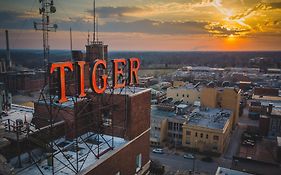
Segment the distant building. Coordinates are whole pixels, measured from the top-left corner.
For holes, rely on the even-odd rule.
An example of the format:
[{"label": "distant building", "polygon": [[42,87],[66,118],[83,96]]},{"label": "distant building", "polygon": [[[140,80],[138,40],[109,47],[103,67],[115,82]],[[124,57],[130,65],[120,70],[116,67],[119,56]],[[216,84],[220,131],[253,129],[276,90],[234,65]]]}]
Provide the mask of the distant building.
[{"label": "distant building", "polygon": [[200,101],[200,92],[199,88],[195,88],[194,86],[181,86],[176,88],[172,87],[167,89],[167,98],[173,98],[174,101],[183,101],[184,103],[193,104],[194,104],[195,101]]},{"label": "distant building", "polygon": [[232,111],[233,112],[233,116],[232,120],[233,120],[232,124],[232,128],[234,128],[238,121],[239,115],[240,104],[241,96],[241,90],[238,90],[232,87],[218,88],[214,88],[206,87],[201,89],[200,99],[201,99],[201,107],[218,108],[227,109]]},{"label": "distant building", "polygon": [[185,85],[185,82],[184,81],[180,81],[174,80],[172,84],[173,87],[176,88],[180,87]]},{"label": "distant building", "polygon": [[151,126],[150,135],[150,142],[151,146],[164,146],[168,136],[168,117],[174,114],[171,112],[163,111],[159,110],[154,106],[152,106],[151,109],[151,117],[150,128]]},{"label": "distant building", "polygon": [[279,96],[263,96],[253,95],[249,107],[249,117],[259,120],[259,128],[260,132],[263,136],[267,136],[272,137],[281,136],[281,97]]},{"label": "distant building", "polygon": [[86,46],[86,61],[88,62],[92,62],[97,59],[102,59],[108,61],[108,45],[104,45],[102,41],[93,41],[93,42],[87,45]]},{"label": "distant building", "polygon": [[259,96],[279,96],[279,89],[277,88],[271,88],[259,87],[255,87],[254,90],[254,95]]},{"label": "distant building", "polygon": [[228,144],[228,141],[230,134],[232,124],[233,112],[229,110],[225,110],[216,108],[208,108],[200,107],[202,108],[197,108],[190,114],[188,119],[183,125],[183,130],[182,145],[186,147],[196,149],[200,151],[208,151],[212,152],[223,153]]},{"label": "distant building", "polygon": [[182,146],[183,130],[183,124],[186,120],[186,118],[184,116],[180,115],[176,115],[173,117],[168,118],[168,140],[167,138],[168,143],[173,144],[175,146]]},{"label": "distant building", "polygon": [[[169,144],[175,146],[181,146],[182,142],[183,128],[182,129],[183,124],[186,120],[185,116],[182,112],[179,116],[175,111],[166,111],[156,108],[156,106],[152,106],[151,111],[151,128],[150,137],[151,145],[156,146],[162,146],[166,144]],[[189,110],[190,110],[191,106],[188,106]]]}]

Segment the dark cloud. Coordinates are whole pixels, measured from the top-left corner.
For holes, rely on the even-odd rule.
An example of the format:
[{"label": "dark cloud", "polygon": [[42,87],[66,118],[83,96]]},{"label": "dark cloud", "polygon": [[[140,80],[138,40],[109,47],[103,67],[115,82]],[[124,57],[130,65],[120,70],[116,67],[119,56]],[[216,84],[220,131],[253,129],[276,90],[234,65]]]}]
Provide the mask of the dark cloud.
[{"label": "dark cloud", "polygon": [[[205,28],[205,26],[209,23],[205,22],[198,22],[194,21],[184,22],[162,22],[151,20],[137,20],[139,21],[127,22],[118,21],[114,22],[108,22],[102,25],[99,25],[99,31],[104,32],[135,32],[139,33],[158,34],[175,34],[173,35],[180,34],[206,34],[208,33]],[[72,17],[71,22],[65,21],[58,22],[59,28],[59,30],[69,30],[70,25],[71,26],[73,30],[81,31],[85,31],[92,30],[92,23],[83,21],[81,18],[73,18]]]},{"label": "dark cloud", "polygon": [[101,31],[110,32],[138,32],[142,33],[159,34],[202,34],[207,33],[207,32],[204,27],[208,23],[204,22],[198,22],[194,21],[184,22],[161,22],[150,20],[139,20],[141,21],[127,22],[111,22],[101,26]]},{"label": "dark cloud", "polygon": [[[140,12],[146,10],[138,7],[98,7],[97,9],[96,7],[96,12],[99,16],[100,18],[104,18],[119,17],[123,17],[125,13]],[[91,14],[94,12],[92,11],[94,10],[90,9],[85,12],[87,12]]]},{"label": "dark cloud", "polygon": [[19,17],[21,14],[21,13],[14,11],[0,11],[0,21],[3,22],[7,22],[16,21]]},{"label": "dark cloud", "polygon": [[269,4],[272,9],[277,9],[281,8],[281,2],[274,2]]},{"label": "dark cloud", "polygon": [[[186,21],[188,22],[163,22],[152,20],[136,20],[138,21],[127,22],[123,21],[107,22],[99,26],[99,31],[106,32],[134,32],[152,34],[207,34],[205,27],[208,23],[206,22]],[[16,12],[12,11],[0,11],[1,24],[0,28],[5,29],[33,29],[33,21],[40,21],[40,19],[32,18],[25,18],[23,13]],[[67,20],[55,20],[54,22],[58,24],[58,30],[68,30],[71,26],[73,30],[80,31],[87,31],[92,29],[92,23],[90,20],[89,22],[81,17],[74,17]],[[129,9],[125,8],[119,9],[115,9],[115,11],[111,15],[123,12],[128,12],[134,9],[130,8]],[[104,10],[104,12],[108,10]]]},{"label": "dark cloud", "polygon": [[40,19],[34,18],[25,18],[21,17],[24,16],[24,13],[22,13],[14,11],[0,11],[0,28],[3,29],[32,29],[33,27],[33,23],[34,21],[38,21]]},{"label": "dark cloud", "polygon": [[227,29],[226,27],[218,25],[207,25],[206,28],[210,34],[211,34],[215,36],[222,37],[226,37],[231,35],[235,36],[242,35],[240,34],[250,31],[247,29]]}]

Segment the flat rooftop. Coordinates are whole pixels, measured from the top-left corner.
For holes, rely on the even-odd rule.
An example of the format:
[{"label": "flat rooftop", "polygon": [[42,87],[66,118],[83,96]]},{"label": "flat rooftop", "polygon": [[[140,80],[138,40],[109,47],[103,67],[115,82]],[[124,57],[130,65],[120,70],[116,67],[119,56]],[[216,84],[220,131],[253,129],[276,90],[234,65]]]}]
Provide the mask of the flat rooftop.
[{"label": "flat rooftop", "polygon": [[24,123],[25,119],[28,123],[30,123],[33,117],[34,109],[35,108],[29,107],[13,104],[11,105],[11,109],[6,112],[6,115],[2,115],[2,123],[6,123],[8,119],[11,120],[16,121],[17,119],[21,119]]},{"label": "flat rooftop", "polygon": [[281,106],[281,96],[265,96],[253,95],[252,98],[254,100],[260,101],[262,105],[268,105],[269,103],[273,103],[274,106]]},{"label": "flat rooftop", "polygon": [[198,107],[194,109],[190,115],[188,121],[187,119],[187,124],[190,125],[198,126],[213,129],[218,129],[222,130],[230,118],[232,113],[230,110],[215,108],[210,108],[200,109],[200,107]]},{"label": "flat rooftop", "polygon": [[157,109],[156,105],[152,105],[151,108],[151,118],[153,119],[157,119],[157,118],[161,120],[160,118],[164,119],[168,119],[168,121],[183,123],[187,120],[186,115],[178,115],[174,112],[176,111],[168,111]]},{"label": "flat rooftop", "polygon": [[273,107],[271,114],[271,115],[280,116],[281,116],[281,106],[277,106],[279,107]]},{"label": "flat rooftop", "polygon": [[119,94],[132,96],[143,93],[144,92],[150,91],[150,89],[149,88],[145,88],[135,87],[126,86],[125,88],[120,88],[112,90],[113,89],[106,89],[105,93],[109,94],[113,92],[113,94]]},{"label": "flat rooftop", "polygon": [[173,111],[168,111],[160,110],[155,106],[157,105],[152,105],[151,108],[151,117],[173,117],[175,116],[175,112]]},{"label": "flat rooftop", "polygon": [[215,175],[251,175],[251,174],[244,172],[239,171],[226,168],[222,167],[218,167]]},{"label": "flat rooftop", "polygon": [[[97,160],[102,160],[107,158],[111,156],[115,152],[116,148],[119,148],[123,146],[127,143],[123,138],[113,137],[113,142],[112,141],[112,136],[107,135],[103,135],[103,138],[102,138],[96,134],[92,133],[87,133],[82,135],[78,146],[78,154],[79,156],[78,161],[78,165],[81,170],[85,169],[90,166],[96,163]],[[54,141],[56,143],[54,146],[54,170],[55,174],[62,175],[71,174],[75,174],[71,169],[67,168],[64,164],[73,169],[70,163],[76,166],[77,161],[76,160],[77,153],[75,147],[75,141],[71,141],[61,138]],[[39,166],[37,168],[35,164],[31,164],[28,158],[28,154],[26,153],[21,155],[23,168],[15,168],[15,171],[19,173],[16,174],[41,174],[38,168],[39,167],[41,171],[45,174],[52,174],[52,167],[48,165],[47,154],[41,150],[33,150],[32,153],[37,160],[41,159],[37,165]],[[93,152],[98,156],[98,143],[100,147],[99,153],[106,152],[97,159]],[[17,161],[17,156],[10,161],[10,164],[15,165]],[[106,142],[113,144],[114,148],[112,151],[109,146]],[[81,139],[83,139],[86,143],[82,142]],[[89,147],[93,148],[90,151]],[[63,152],[58,151],[63,149]]]}]

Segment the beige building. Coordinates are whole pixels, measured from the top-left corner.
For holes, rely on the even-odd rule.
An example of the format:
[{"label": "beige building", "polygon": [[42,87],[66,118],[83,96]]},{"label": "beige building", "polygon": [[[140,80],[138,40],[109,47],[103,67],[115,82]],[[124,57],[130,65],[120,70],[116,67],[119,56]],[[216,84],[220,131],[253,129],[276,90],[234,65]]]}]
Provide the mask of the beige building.
[{"label": "beige building", "polygon": [[178,88],[171,87],[167,89],[167,98],[173,98],[174,101],[179,101],[183,100],[183,102],[190,104],[194,104],[195,101],[200,101],[200,90],[198,88],[190,87],[180,86],[182,87],[176,87]]},{"label": "beige building", "polygon": [[164,142],[167,140],[168,134],[168,118],[174,115],[174,113],[172,112],[160,110],[154,105],[152,105],[151,108],[151,120],[150,127],[151,125],[150,136],[150,142],[151,146],[164,146]]},{"label": "beige building", "polygon": [[150,142],[151,146],[164,146],[164,142],[166,141],[167,137],[167,132],[168,122],[167,118],[163,117],[159,117],[155,116],[151,118],[151,123],[150,138]]},{"label": "beige building", "polygon": [[201,102],[201,106],[205,107],[214,108],[220,108],[232,110],[234,118],[233,116],[232,128],[233,126],[233,129],[238,121],[239,115],[239,111],[241,96],[241,91],[240,89],[238,90],[234,88],[230,87],[220,88],[212,88],[206,87],[201,89],[201,95],[200,93]]},{"label": "beige building", "polygon": [[183,81],[179,81],[175,80],[175,82],[174,80],[172,86],[176,88],[179,87],[186,85],[185,84],[185,82]]},{"label": "beige building", "polygon": [[183,125],[183,129],[182,146],[198,149],[200,152],[207,151],[222,153],[224,152],[227,146],[230,133],[231,130],[233,113],[229,110],[224,110],[216,108],[206,108],[198,107],[191,113],[188,120]]}]

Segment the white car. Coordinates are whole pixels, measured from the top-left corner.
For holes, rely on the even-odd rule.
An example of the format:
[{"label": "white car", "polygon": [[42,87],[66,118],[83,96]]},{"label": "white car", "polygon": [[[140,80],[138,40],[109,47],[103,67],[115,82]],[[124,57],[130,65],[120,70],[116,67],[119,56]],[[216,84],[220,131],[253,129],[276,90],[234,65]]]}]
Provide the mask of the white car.
[{"label": "white car", "polygon": [[155,148],[157,149],[153,149],[152,152],[154,153],[163,154],[164,153],[163,149],[159,148]]},{"label": "white car", "polygon": [[194,159],[195,158],[194,155],[193,155],[189,153],[190,154],[186,154],[185,153],[184,158],[189,159]]}]

